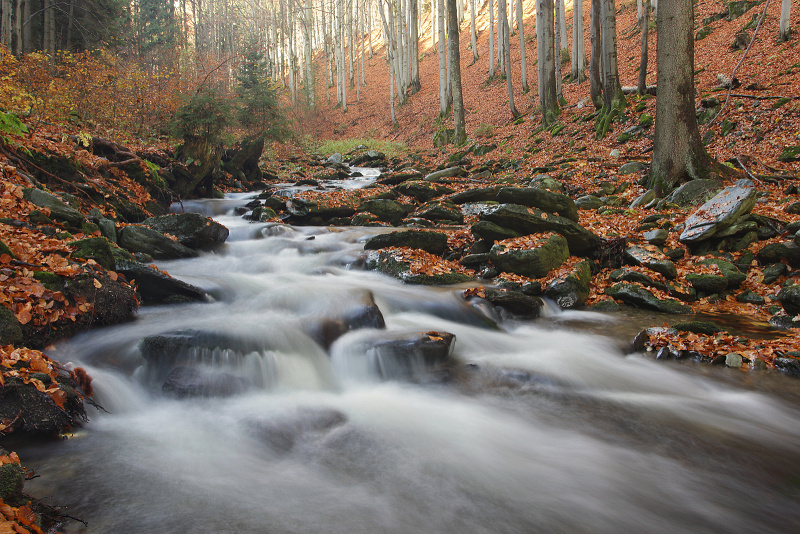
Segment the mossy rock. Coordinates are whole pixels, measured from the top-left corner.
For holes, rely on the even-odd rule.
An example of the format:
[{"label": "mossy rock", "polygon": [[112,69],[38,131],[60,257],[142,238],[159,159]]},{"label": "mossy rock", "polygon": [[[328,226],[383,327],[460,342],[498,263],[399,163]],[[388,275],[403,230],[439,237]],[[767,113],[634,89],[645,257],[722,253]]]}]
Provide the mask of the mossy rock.
[{"label": "mossy rock", "polygon": [[786,312],[790,316],[800,315],[800,284],[794,284],[784,287],[778,294],[778,299]]},{"label": "mossy rock", "polygon": [[710,335],[725,331],[715,323],[706,321],[698,321],[680,322],[671,326],[677,330]]},{"label": "mossy rock", "polygon": [[585,260],[578,263],[570,273],[551,282],[547,286],[544,292],[546,296],[553,300],[563,309],[569,309],[581,307],[585,304],[590,294],[591,272],[591,263]]},{"label": "mossy rock", "polygon": [[547,238],[542,240],[533,248],[514,250],[509,250],[502,244],[493,245],[490,252],[492,261],[497,268],[504,272],[508,272],[534,278],[541,278],[545,276],[551,271],[562,265],[570,255],[568,244],[565,238],[558,234],[554,234]]},{"label": "mossy rock", "polygon": [[714,294],[723,292],[728,286],[728,282],[723,276],[708,274],[700,274],[692,273],[687,275],[687,280],[695,290],[708,294]]},{"label": "mossy rock", "polygon": [[60,276],[50,271],[36,271],[32,274],[34,278],[39,281],[48,289],[52,291],[61,291],[64,287],[65,280]]},{"label": "mossy rock", "polygon": [[0,497],[4,502],[19,496],[23,490],[25,479],[25,471],[21,466],[15,463],[8,463],[0,466]]},{"label": "mossy rock", "polygon": [[392,232],[383,234],[379,234],[367,240],[364,246],[365,250],[374,250],[391,247],[406,247],[423,250],[435,255],[442,255],[447,248],[447,234],[436,232],[410,230],[406,231]]},{"label": "mossy rock", "polygon": [[467,282],[475,280],[474,277],[461,273],[453,272],[431,275],[419,273],[411,273],[409,264],[398,259],[390,252],[382,251],[371,257],[368,262],[368,268],[386,274],[388,274],[406,283],[416,285],[450,285]]},{"label": "mossy rock", "polygon": [[0,304],[0,345],[17,345],[23,341],[23,332],[19,322],[11,310]]},{"label": "mossy rock", "polygon": [[697,262],[707,266],[714,265],[718,267],[729,286],[737,286],[746,280],[746,275],[739,270],[733,263],[719,258],[707,258]]},{"label": "mossy rock", "polygon": [[77,249],[70,254],[72,258],[88,260],[93,260],[106,270],[115,270],[115,261],[112,252],[111,246],[106,238],[100,237],[93,237],[72,242],[69,244]]},{"label": "mossy rock", "polygon": [[781,154],[778,158],[779,161],[786,162],[792,162],[800,160],[800,145],[796,145],[794,146],[786,146]]},{"label": "mossy rock", "polygon": [[6,243],[1,240],[0,241],[0,255],[5,254],[6,254],[12,258],[16,258],[16,257],[13,252],[7,245]]},{"label": "mossy rock", "polygon": [[659,299],[647,290],[636,284],[623,282],[615,285],[605,290],[606,294],[631,306],[672,314],[689,314],[693,312],[691,307],[673,299]]}]

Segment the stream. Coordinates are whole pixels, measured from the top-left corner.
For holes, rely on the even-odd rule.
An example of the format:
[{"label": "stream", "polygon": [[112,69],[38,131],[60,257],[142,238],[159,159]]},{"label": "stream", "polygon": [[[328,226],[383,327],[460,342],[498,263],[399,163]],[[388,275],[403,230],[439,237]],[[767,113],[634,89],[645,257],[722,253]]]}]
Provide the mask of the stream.
[{"label": "stream", "polygon": [[[408,286],[382,274],[364,271],[363,242],[380,228],[295,227],[246,221],[232,212],[255,195],[234,194],[222,200],[184,202],[184,209],[212,216],[232,232],[224,247],[195,259],[159,262],[160,268],[209,292],[213,302],[142,308],[133,323],[90,331],[58,345],[49,355],[84,367],[94,378],[95,399],[107,412],[87,406],[91,421],[66,440],[18,449],[25,464],[41,476],[26,483],[26,490],[89,524],[70,523],[65,532],[112,533],[676,533],[800,532],[800,381],[770,372],[753,373],[674,362],[659,362],[644,354],[625,355],[619,348],[640,326],[628,315],[552,310],[536,321],[499,320],[499,329],[487,328],[491,311],[465,303],[454,288]],[[202,344],[180,352],[185,360],[235,387],[236,395],[177,398],[161,391],[174,349],[159,360],[143,358],[141,339],[178,332],[211,333],[225,346]],[[377,340],[428,331],[454,333],[453,366],[431,370],[422,360],[395,369],[372,350]],[[335,340],[327,350],[312,335],[329,319],[375,303],[387,327],[354,329]]]}]

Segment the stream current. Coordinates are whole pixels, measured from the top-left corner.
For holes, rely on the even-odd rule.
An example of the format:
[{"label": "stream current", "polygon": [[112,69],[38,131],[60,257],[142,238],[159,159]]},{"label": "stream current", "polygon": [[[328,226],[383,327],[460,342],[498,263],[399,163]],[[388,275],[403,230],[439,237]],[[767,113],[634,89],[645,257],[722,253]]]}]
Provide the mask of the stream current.
[{"label": "stream current", "polygon": [[[86,368],[94,378],[95,399],[108,413],[86,406],[92,420],[66,441],[28,447],[19,454],[41,477],[28,482],[25,490],[88,522],[88,528],[73,522],[66,532],[113,533],[676,533],[799,532],[800,528],[800,418],[797,381],[773,373],[746,374],[723,368],[704,375],[688,365],[659,363],[643,355],[623,355],[613,332],[627,330],[616,314],[552,311],[536,321],[501,320],[499,329],[485,328],[487,311],[467,305],[453,288],[407,286],[386,276],[362,270],[364,240],[381,229],[300,227],[247,222],[232,212],[254,196],[241,194],[218,200],[184,202],[184,209],[212,216],[232,231],[225,247],[194,259],[158,263],[162,269],[209,292],[213,302],[142,308],[135,322],[85,333],[57,346],[51,356]],[[190,330],[242,341],[240,348],[196,348],[193,362],[248,386],[245,392],[225,397],[174,398],[161,392],[166,369],[142,357],[142,338]],[[430,330],[455,334],[454,370],[415,374],[412,380],[393,380],[364,352],[371,339]],[[372,298],[385,319],[386,330],[360,329],[345,333],[326,350],[309,335],[309,325],[362,306]]]}]

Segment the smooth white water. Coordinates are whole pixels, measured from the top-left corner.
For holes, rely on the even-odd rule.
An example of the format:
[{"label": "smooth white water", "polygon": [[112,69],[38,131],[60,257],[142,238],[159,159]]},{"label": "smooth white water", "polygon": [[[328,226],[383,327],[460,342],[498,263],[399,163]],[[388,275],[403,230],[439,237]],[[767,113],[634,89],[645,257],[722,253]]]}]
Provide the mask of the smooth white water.
[{"label": "smooth white water", "polygon": [[[623,356],[614,339],[578,330],[556,320],[502,323],[500,331],[482,328],[484,312],[465,303],[453,288],[409,287],[382,275],[361,270],[363,241],[379,229],[296,228],[250,223],[225,213],[248,200],[242,195],[223,201],[185,203],[185,208],[211,214],[232,230],[228,244],[197,259],[160,263],[171,274],[210,291],[215,302],[142,309],[134,323],[88,332],[58,346],[52,356],[85,367],[94,378],[95,398],[110,414],[89,409],[92,421],[67,441],[21,450],[24,462],[41,476],[26,484],[26,490],[88,522],[88,533],[646,533],[797,532],[800,528],[800,413],[795,406],[736,379],[731,369],[716,369],[725,381],[704,377],[687,368],[653,361],[641,355]],[[145,361],[138,347],[143,337],[189,329],[220,333],[243,342],[239,349],[207,349],[192,354],[209,369],[242,378],[255,387],[228,398],[172,398],[160,392],[166,370]],[[372,341],[394,333],[432,331],[455,333],[454,369],[421,376],[413,382],[383,380],[364,354]],[[352,330],[326,350],[312,339],[308,330],[324,318],[360,308],[372,294],[386,321],[386,330]],[[748,380],[774,382],[778,388],[797,391],[798,381],[768,373]],[[613,316],[577,312],[577,319],[612,326]],[[67,532],[85,532],[77,522]]]}]

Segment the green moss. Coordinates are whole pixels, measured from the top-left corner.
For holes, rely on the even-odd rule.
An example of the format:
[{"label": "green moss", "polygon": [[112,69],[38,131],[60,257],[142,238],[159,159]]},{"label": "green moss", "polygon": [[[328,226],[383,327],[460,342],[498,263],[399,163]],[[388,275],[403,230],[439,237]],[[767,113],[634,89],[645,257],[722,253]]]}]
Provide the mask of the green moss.
[{"label": "green moss", "polygon": [[9,247],[1,240],[0,241],[0,255],[5,254],[9,255],[12,259],[16,257]]},{"label": "green moss", "polygon": [[34,278],[42,283],[48,289],[52,291],[59,291],[63,288],[63,284],[64,280],[58,275],[52,272],[48,271],[35,271],[33,274]]}]

